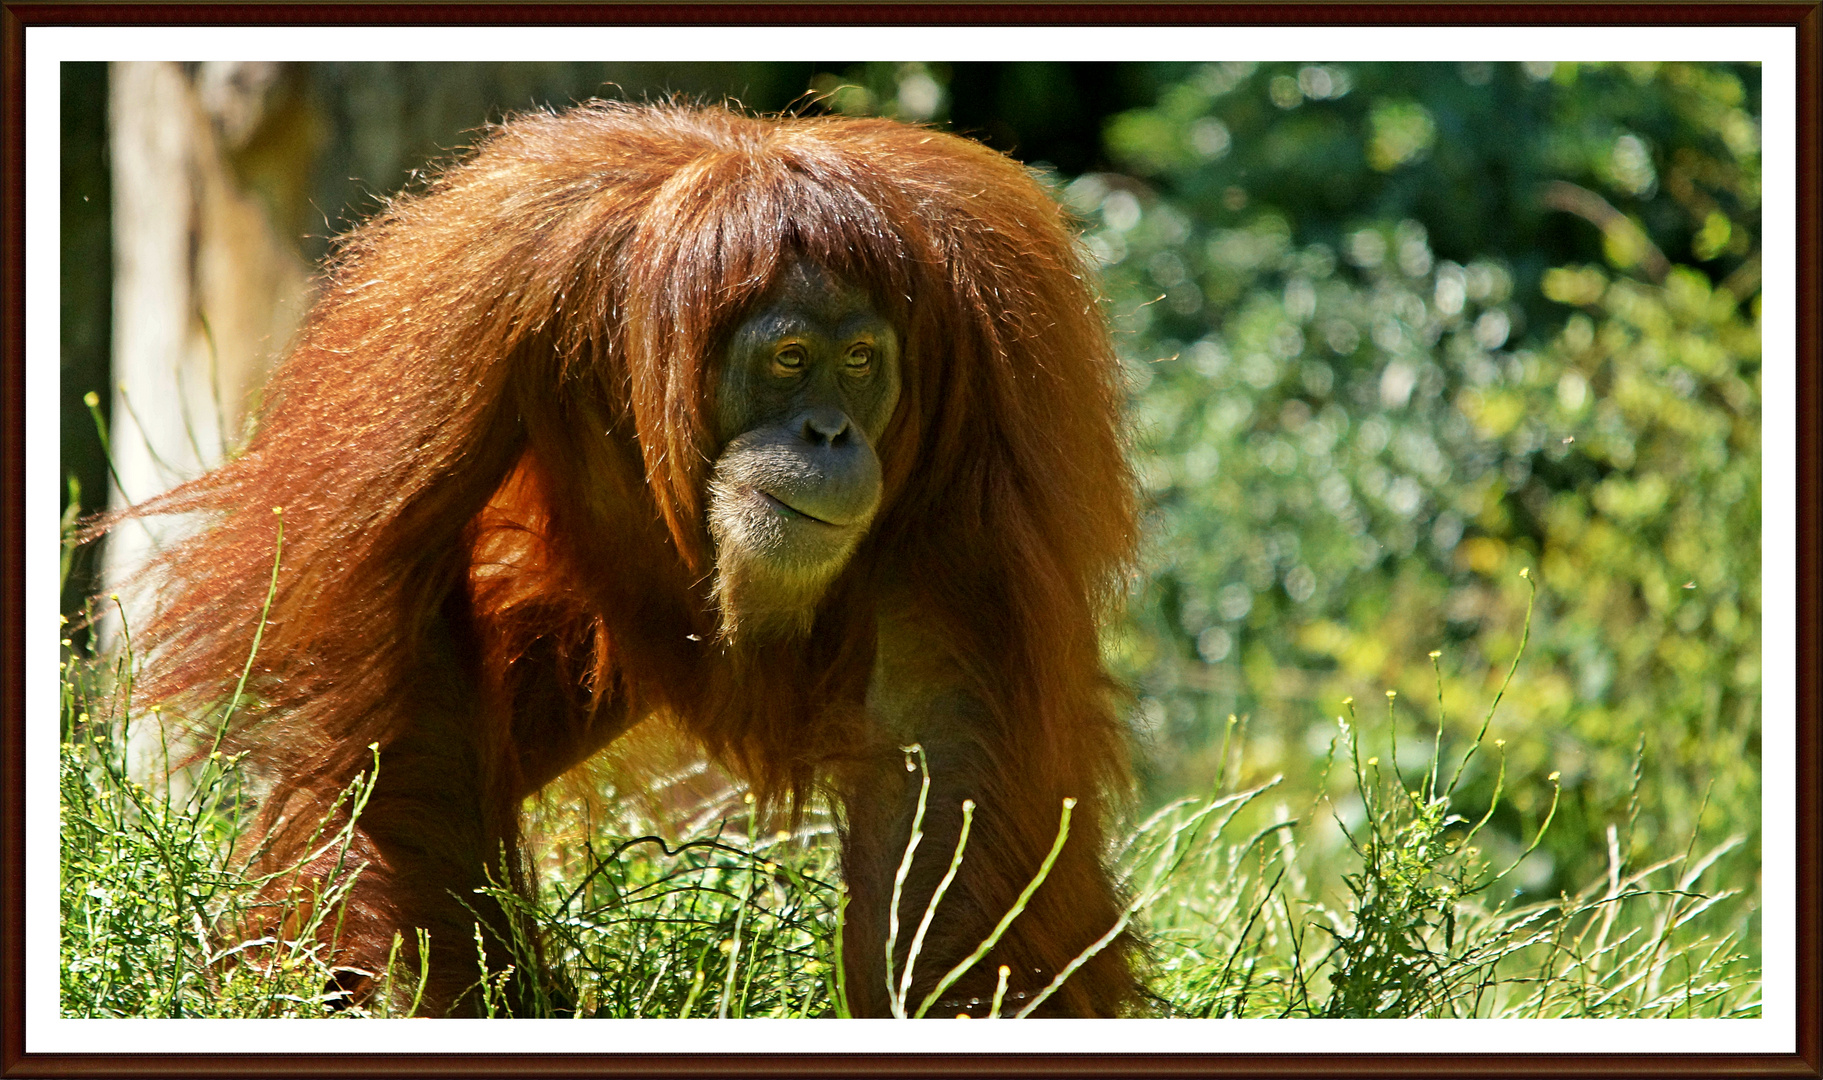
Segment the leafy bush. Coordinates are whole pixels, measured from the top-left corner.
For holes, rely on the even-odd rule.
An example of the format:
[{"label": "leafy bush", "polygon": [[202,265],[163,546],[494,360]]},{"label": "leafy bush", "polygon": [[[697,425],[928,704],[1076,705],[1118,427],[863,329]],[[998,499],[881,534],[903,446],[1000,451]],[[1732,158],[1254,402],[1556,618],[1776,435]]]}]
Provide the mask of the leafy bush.
[{"label": "leafy bush", "polygon": [[[1247,714],[1251,760],[1307,790],[1333,702],[1389,685],[1420,701],[1426,687],[1406,658],[1439,647],[1462,667],[1445,669],[1441,705],[1456,716],[1487,690],[1488,657],[1513,648],[1526,598],[1514,571],[1533,566],[1542,589],[1532,668],[1508,702],[1515,789],[1488,827],[1510,849],[1537,826],[1547,772],[1563,775],[1556,826],[1517,878],[1538,897],[1604,872],[1607,827],[1648,848],[1718,823],[1750,838],[1725,861],[1729,876],[1751,878],[1758,859],[1760,688],[1758,188],[1757,72],[1705,65],[1220,65],[1187,68],[1152,107],[1116,118],[1108,147],[1131,175],[1089,174],[1064,187],[1103,268],[1130,376],[1143,476],[1155,506],[1153,558],[1111,652],[1141,695],[1139,716],[1157,745],[1153,791],[1188,791],[1211,771],[1223,715]],[[1486,799],[1494,777],[1477,766],[1464,788]],[[1446,727],[1443,748],[1459,748],[1470,731]]]}]

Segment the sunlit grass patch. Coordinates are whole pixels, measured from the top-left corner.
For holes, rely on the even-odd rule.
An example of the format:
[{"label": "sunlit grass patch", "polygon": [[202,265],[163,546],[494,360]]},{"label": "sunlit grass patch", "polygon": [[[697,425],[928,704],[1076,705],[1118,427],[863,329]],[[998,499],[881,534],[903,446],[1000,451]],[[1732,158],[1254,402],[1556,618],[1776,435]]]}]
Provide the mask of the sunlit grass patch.
[{"label": "sunlit grass patch", "polygon": [[[1691,837],[1641,863],[1616,822],[1607,829],[1607,874],[1572,894],[1525,902],[1509,880],[1551,826],[1556,789],[1528,844],[1513,851],[1484,840],[1483,829],[1508,791],[1504,739],[1491,737],[1504,682],[1460,757],[1446,764],[1441,711],[1420,766],[1400,765],[1397,696],[1389,691],[1384,721],[1362,720],[1347,701],[1323,763],[1322,795],[1296,811],[1284,805],[1277,778],[1242,787],[1225,765],[1207,797],[1173,801],[1132,828],[1110,854],[1132,900],[1097,948],[1132,926],[1151,942],[1145,975],[1153,1014],[1171,1017],[1734,1017],[1760,1014],[1753,896],[1711,881],[1717,860],[1743,840]],[[136,718],[146,732],[129,741],[133,657],[126,651],[106,664],[73,657],[64,664],[60,792],[62,819],[62,1012],[79,1017],[358,1017],[414,1014],[423,970],[405,970],[403,944],[363,998],[349,998],[336,955],[337,926],[356,865],[311,886],[296,866],[249,875],[248,828],[257,790],[237,756],[164,744],[158,712]],[[474,986],[484,1013],[574,1017],[816,1017],[848,1015],[839,940],[845,903],[831,830],[816,814],[798,833],[762,833],[736,789],[679,837],[631,809],[581,832],[547,807],[533,814],[540,829],[580,835],[543,859],[536,896],[486,889],[512,916],[512,957],[490,956],[478,931]],[[909,992],[925,936],[944,919],[942,892],[891,930],[911,946],[906,968],[897,971],[896,1015],[925,1016],[946,983],[920,999]],[[344,794],[346,812],[320,831],[307,862],[343,857],[375,775],[370,772]],[[1494,758],[1491,797],[1477,804],[1463,794],[1471,759]],[[997,929],[1008,926],[1045,878],[1043,867]],[[992,854],[969,848],[965,830],[948,866]],[[1028,1015],[1043,997],[994,1008],[1002,1016]],[[1317,841],[1325,828],[1343,836],[1342,859]],[[990,954],[992,934],[951,975]],[[1369,735],[1387,754],[1362,753]],[[1056,846],[1069,835],[1066,806]],[[1636,760],[1635,785],[1650,781]]]}]

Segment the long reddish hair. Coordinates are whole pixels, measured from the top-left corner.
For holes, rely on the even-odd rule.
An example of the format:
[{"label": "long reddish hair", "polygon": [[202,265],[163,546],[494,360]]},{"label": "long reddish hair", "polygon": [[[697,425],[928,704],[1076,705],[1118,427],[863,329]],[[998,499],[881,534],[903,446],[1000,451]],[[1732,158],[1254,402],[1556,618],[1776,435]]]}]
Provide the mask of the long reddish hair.
[{"label": "long reddish hair", "polygon": [[[149,649],[145,695],[199,715],[228,695],[246,659],[268,590],[280,507],[285,541],[240,741],[278,764],[281,789],[337,786],[362,769],[436,671],[499,682],[515,657],[536,646],[555,651],[592,698],[673,716],[772,799],[805,796],[823,767],[853,751],[874,651],[873,600],[885,581],[915,582],[919,618],[938,630],[1007,753],[1039,755],[1021,768],[1117,782],[1126,764],[1094,630],[1121,586],[1135,540],[1134,488],[1123,453],[1117,369],[1078,247],[1055,200],[1020,164],[969,140],[893,122],[839,117],[756,119],[721,109],[593,103],[560,115],[528,114],[490,131],[473,152],[342,239],[320,299],[266,393],[251,442],[220,469],[139,506],[135,513],[203,513],[205,525],[152,564],[160,607],[138,638]],[[707,403],[719,351],[733,326],[793,257],[810,259],[865,289],[905,336],[902,397],[880,446],[886,498],[871,534],[822,603],[810,641],[787,648],[718,640],[704,499],[715,444]]]}]

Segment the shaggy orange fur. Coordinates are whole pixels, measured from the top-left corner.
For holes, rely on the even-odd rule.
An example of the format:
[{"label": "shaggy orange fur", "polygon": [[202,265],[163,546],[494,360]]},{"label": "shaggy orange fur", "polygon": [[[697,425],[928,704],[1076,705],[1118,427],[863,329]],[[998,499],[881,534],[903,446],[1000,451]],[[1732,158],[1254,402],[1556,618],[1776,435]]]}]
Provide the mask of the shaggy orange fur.
[{"label": "shaggy orange fur", "polygon": [[[272,378],[252,441],[222,468],[136,508],[135,513],[203,512],[208,524],[150,567],[162,604],[140,638],[149,649],[147,699],[199,715],[229,695],[252,642],[271,574],[276,506],[283,507],[284,554],[251,685],[259,707],[233,734],[274,783],[264,818],[276,858],[294,857],[337,793],[379,753],[378,786],[358,825],[359,877],[342,934],[346,958],[378,966],[398,928],[431,930],[430,1003],[460,1011],[474,974],[473,918],[502,935],[501,914],[472,893],[504,849],[523,889],[519,802],[648,715],[668,715],[770,805],[790,808],[820,791],[839,811],[850,902],[845,953],[857,1009],[883,1014],[887,908],[917,789],[899,747],[915,738],[928,750],[934,783],[925,840],[904,897],[903,919],[914,927],[953,847],[964,797],[979,804],[967,859],[943,902],[918,970],[917,995],[973,947],[1013,902],[1052,843],[1063,798],[1078,799],[1069,842],[1049,878],[994,952],[946,997],[990,997],[998,964],[1011,966],[1013,993],[1034,993],[1117,921],[1120,898],[1102,863],[1108,802],[1127,782],[1126,745],[1098,648],[1098,624],[1116,598],[1136,539],[1134,488],[1123,453],[1116,362],[1064,212],[1021,165],[965,139],[878,119],[746,117],[717,108],[600,104],[505,123],[469,155],[344,238],[296,348]],[[880,447],[885,499],[870,533],[821,602],[808,638],[734,643],[719,636],[704,491],[716,447],[706,404],[729,330],[793,258],[808,260],[865,289],[903,337],[903,392]],[[1126,937],[1078,970],[1049,1004],[1059,1014],[1117,1015],[1135,1001]]]}]

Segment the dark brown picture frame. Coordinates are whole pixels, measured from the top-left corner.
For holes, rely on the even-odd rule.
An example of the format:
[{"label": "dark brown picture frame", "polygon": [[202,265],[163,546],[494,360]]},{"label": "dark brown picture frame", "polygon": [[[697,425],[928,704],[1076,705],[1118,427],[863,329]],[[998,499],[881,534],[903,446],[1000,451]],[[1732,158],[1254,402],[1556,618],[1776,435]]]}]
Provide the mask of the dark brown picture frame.
[{"label": "dark brown picture frame", "polygon": [[[0,25],[0,58],[4,61],[3,215],[0,221],[0,606],[0,1077],[133,1077],[870,1076],[1635,1077],[1823,1077],[1823,669],[1823,588],[1820,584],[1823,393],[1823,248],[1819,2],[1801,3],[1389,4],[794,4],[706,3],[605,5],[472,3],[232,4],[5,3]],[[53,26],[522,25],[637,25],[685,28],[710,25],[973,26],[1255,26],[1624,26],[1770,26],[1795,28],[1797,88],[1796,327],[1797,356],[1796,895],[1796,1052],[1791,1054],[1362,1054],[1295,1051],[1279,1054],[1161,1054],[1126,1048],[1093,1054],[748,1054],[736,1052],[614,1054],[604,1028],[601,1054],[233,1054],[33,1053],[25,1041],[25,444],[25,30]],[[1109,1027],[1111,1047],[1124,1037]]]}]

